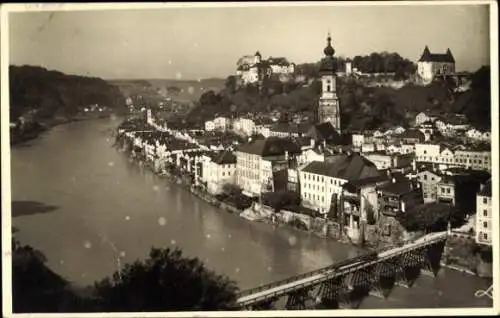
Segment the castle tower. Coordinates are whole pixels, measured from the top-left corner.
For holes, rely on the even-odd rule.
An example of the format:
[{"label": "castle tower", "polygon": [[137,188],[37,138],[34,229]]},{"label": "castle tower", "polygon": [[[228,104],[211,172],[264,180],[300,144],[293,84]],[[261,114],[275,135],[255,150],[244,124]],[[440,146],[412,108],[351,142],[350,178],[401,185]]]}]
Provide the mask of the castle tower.
[{"label": "castle tower", "polygon": [[322,84],[322,90],[318,107],[318,122],[321,123],[329,122],[339,134],[341,133],[339,103],[336,90],[336,63],[333,57],[335,51],[331,45],[331,39],[330,34],[328,34],[327,45],[324,51],[325,57],[321,60],[320,73]]}]

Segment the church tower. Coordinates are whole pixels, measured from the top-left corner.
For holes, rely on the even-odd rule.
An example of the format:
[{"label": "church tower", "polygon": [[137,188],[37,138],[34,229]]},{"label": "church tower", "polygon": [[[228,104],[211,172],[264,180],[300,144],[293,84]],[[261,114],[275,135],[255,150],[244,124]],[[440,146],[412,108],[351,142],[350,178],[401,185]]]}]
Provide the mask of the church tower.
[{"label": "church tower", "polygon": [[320,73],[322,85],[322,89],[318,107],[318,124],[329,122],[339,134],[341,133],[339,103],[336,88],[336,62],[333,57],[335,51],[331,45],[331,39],[330,34],[328,34],[327,45],[324,51],[325,57],[321,60]]}]

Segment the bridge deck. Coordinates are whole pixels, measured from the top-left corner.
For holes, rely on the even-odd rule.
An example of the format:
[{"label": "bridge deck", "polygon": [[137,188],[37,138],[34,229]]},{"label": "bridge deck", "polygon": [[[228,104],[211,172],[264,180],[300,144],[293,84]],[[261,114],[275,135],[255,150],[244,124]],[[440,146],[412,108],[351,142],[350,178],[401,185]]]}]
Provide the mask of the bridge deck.
[{"label": "bridge deck", "polygon": [[313,285],[320,282],[360,269],[393,257],[405,251],[411,250],[416,248],[436,241],[446,237],[446,232],[439,232],[437,233],[432,233],[422,237],[406,245],[378,253],[378,258],[372,261],[359,261],[355,263],[345,265],[338,268],[328,270],[292,281],[287,281],[282,284],[247,295],[241,296],[236,302],[241,305],[248,304],[268,298],[282,295],[294,290]]}]

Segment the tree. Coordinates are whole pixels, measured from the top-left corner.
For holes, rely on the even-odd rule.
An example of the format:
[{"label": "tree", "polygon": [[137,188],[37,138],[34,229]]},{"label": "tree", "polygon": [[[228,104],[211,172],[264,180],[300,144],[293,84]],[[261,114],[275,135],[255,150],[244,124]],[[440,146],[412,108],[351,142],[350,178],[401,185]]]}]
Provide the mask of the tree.
[{"label": "tree", "polygon": [[229,310],[234,308],[238,289],[234,282],[223,276],[218,275],[206,269],[203,264],[196,258],[186,258],[182,256],[182,252],[178,249],[173,250],[152,248],[148,259],[142,262],[138,261],[126,265],[119,275],[116,271],[111,278],[107,278],[95,284],[97,300],[100,307],[103,311],[165,311],[206,310]]},{"label": "tree", "polygon": [[45,265],[46,259],[42,253],[28,245],[21,245],[17,240],[12,239],[12,284],[13,312],[18,313],[43,313],[58,312],[81,311],[85,310],[81,306],[85,305],[88,310],[92,308],[87,302],[80,298],[71,290],[68,282],[63,278],[51,270]]},{"label": "tree", "polygon": [[226,89],[232,94],[236,91],[237,85],[237,80],[235,76],[233,75],[231,75],[226,78],[225,85]]},{"label": "tree", "polygon": [[242,188],[237,185],[230,183],[225,183],[222,187],[222,191],[229,196],[237,196],[242,194]]},{"label": "tree", "polygon": [[446,204],[434,203],[428,203],[413,208],[412,210],[397,217],[398,220],[405,229],[409,231],[423,231],[428,232],[443,231],[447,229],[448,222],[456,223],[456,214],[453,207]]},{"label": "tree", "polygon": [[282,191],[265,193],[263,196],[263,203],[270,206],[277,212],[289,205],[296,206],[300,205],[300,200],[301,202],[300,196],[297,192],[293,191],[283,190]]}]

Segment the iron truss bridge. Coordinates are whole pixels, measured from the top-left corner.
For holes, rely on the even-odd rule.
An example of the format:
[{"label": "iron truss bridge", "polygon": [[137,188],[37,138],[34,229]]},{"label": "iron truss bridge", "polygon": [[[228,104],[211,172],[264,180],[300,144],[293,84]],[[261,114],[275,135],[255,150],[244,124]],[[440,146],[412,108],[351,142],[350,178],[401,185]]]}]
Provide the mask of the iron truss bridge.
[{"label": "iron truss bridge", "polygon": [[360,301],[356,304],[357,300],[369,294],[377,297],[386,298],[391,287],[395,285],[410,287],[421,272],[436,277],[447,234],[446,232],[438,232],[426,235],[416,240],[406,242],[400,246],[387,248],[350,259],[310,272],[241,292],[238,296],[237,307],[244,310],[251,310],[272,309],[274,303],[283,298],[287,298],[285,306],[287,310],[314,308],[319,304],[332,308],[358,308]]}]

